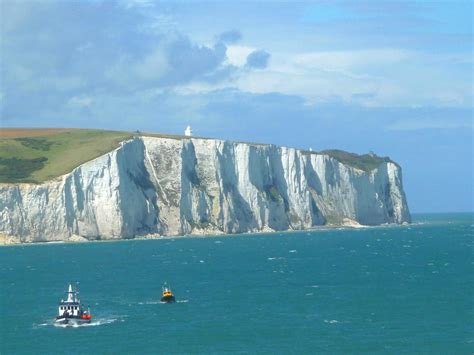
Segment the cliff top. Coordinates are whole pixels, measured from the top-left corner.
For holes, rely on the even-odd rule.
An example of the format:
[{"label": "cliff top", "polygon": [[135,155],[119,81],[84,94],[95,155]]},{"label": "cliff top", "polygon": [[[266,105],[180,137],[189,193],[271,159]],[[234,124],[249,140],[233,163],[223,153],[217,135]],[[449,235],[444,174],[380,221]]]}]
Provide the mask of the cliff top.
[{"label": "cliff top", "polygon": [[11,129],[1,128],[0,133],[0,183],[12,183],[25,182],[39,183],[56,177],[71,171],[76,167],[103,154],[116,148],[120,142],[133,136],[128,132],[119,132],[83,129]]},{"label": "cliff top", "polygon": [[[135,132],[114,131],[91,129],[43,128],[30,129],[22,128],[0,128],[0,183],[40,183],[68,173],[81,164],[96,158],[118,147],[120,142],[138,135],[174,139],[182,139],[186,136],[135,131]],[[383,162],[392,161],[387,157],[379,157],[375,155],[359,155],[338,150],[326,150],[317,154],[326,154],[345,164],[368,172],[374,169]],[[242,142],[246,144],[259,145],[265,144]],[[210,139],[202,137],[192,137],[198,139]]]},{"label": "cliff top", "polygon": [[394,162],[388,157],[381,157],[374,154],[373,153],[360,155],[339,150],[325,150],[318,153],[321,154],[325,154],[330,156],[342,163],[356,168],[364,171],[369,172],[377,168],[381,164],[385,162],[390,162],[396,164],[398,167],[398,164]]}]

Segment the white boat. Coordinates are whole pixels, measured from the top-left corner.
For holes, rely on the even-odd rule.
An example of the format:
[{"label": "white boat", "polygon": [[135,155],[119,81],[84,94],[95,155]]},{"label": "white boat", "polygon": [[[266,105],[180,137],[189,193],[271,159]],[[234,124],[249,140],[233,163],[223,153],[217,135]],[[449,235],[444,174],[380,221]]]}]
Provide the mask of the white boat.
[{"label": "white boat", "polygon": [[58,308],[58,316],[54,319],[57,324],[73,325],[90,323],[92,318],[90,310],[85,311],[83,306],[77,296],[78,292],[74,290],[71,284],[69,284],[68,293],[67,299],[60,302]]}]

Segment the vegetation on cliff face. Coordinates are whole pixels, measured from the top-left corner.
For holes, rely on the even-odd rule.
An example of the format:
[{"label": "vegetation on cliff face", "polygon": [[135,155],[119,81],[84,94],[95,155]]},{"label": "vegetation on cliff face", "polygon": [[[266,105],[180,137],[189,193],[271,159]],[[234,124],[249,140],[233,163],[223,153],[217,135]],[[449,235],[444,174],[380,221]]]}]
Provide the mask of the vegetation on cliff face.
[{"label": "vegetation on cliff face", "polygon": [[366,172],[370,172],[376,169],[381,164],[385,162],[394,162],[388,157],[381,157],[376,155],[372,153],[368,154],[360,155],[339,150],[325,150],[320,152],[320,154],[326,154],[344,164],[362,170]]}]

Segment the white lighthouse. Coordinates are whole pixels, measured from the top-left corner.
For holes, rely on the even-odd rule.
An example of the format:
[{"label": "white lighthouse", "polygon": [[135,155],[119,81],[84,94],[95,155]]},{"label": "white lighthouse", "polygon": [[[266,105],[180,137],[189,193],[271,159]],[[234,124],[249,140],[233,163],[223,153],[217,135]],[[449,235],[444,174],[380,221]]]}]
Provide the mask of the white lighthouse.
[{"label": "white lighthouse", "polygon": [[188,125],[185,130],[184,134],[186,135],[184,136],[191,137],[192,135],[192,131],[191,126]]}]

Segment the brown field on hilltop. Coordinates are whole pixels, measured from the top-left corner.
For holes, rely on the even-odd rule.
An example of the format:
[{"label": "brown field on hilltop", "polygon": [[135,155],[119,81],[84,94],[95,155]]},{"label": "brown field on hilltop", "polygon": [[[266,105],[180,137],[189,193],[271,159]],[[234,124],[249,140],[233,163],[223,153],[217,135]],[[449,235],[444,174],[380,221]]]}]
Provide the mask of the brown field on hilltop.
[{"label": "brown field on hilltop", "polygon": [[14,138],[33,137],[46,136],[76,130],[72,128],[0,128],[0,138]]}]

